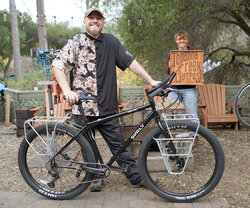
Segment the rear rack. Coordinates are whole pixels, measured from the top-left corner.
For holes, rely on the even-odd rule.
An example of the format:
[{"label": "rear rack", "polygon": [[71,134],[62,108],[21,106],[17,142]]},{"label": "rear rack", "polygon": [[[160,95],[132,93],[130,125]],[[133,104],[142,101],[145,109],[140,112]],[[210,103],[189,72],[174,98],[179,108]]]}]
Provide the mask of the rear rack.
[{"label": "rear rack", "polygon": [[[24,122],[24,136],[26,141],[37,155],[42,156],[52,156],[54,151],[53,152],[53,147],[54,149],[56,144],[55,137],[55,130],[58,124],[66,123],[70,126],[74,128],[81,128],[78,126],[70,121],[72,114],[70,113],[63,117],[57,117],[37,116],[29,119]],[[36,138],[39,144],[35,146],[31,144],[28,140],[27,135],[29,131],[33,131],[37,136]],[[37,127],[41,125],[45,125],[46,129],[46,135],[40,135],[36,128]],[[49,124],[55,124],[54,128],[52,132],[53,133],[49,132]]]}]

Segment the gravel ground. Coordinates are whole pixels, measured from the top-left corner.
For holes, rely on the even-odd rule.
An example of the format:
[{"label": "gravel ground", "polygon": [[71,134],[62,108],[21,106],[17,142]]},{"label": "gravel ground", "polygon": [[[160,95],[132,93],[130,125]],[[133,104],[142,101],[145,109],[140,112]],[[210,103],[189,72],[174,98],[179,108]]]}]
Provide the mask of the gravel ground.
[{"label": "gravel ground", "polygon": [[[226,156],[226,164],[224,174],[221,181],[208,197],[214,196],[219,198],[220,197],[225,197],[232,208],[244,208],[249,207],[250,179],[250,163],[249,159],[250,147],[249,130],[243,129],[237,132],[231,129],[211,129],[218,138],[222,145]],[[0,191],[8,191],[19,192],[23,191],[28,192],[33,192],[25,183],[19,171],[17,161],[17,156],[18,148],[23,137],[16,137],[14,126],[15,125],[7,127],[2,123],[0,123],[0,158],[1,162],[0,167]],[[105,180],[104,184],[103,191],[133,191],[125,177],[121,173],[113,172],[109,178]],[[98,145],[102,149],[106,156],[111,155],[105,143],[102,139],[97,139]]]}]

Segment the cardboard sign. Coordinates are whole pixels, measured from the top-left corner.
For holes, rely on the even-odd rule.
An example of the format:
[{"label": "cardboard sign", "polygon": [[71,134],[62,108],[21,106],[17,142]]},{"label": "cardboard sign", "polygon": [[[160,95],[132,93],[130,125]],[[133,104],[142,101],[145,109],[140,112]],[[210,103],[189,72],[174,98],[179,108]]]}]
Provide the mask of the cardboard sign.
[{"label": "cardboard sign", "polygon": [[171,68],[171,72],[175,71],[176,75],[174,79],[171,84],[174,85],[198,85],[202,84],[203,80],[203,51],[199,50],[188,50],[182,51],[178,50],[174,50],[170,52],[171,64],[172,62]]}]

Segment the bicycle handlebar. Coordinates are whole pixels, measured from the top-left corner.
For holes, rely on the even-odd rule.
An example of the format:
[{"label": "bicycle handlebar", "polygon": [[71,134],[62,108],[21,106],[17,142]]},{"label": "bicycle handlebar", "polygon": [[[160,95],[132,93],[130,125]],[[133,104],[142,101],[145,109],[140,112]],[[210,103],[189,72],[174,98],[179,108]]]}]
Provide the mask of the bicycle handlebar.
[{"label": "bicycle handlebar", "polygon": [[[97,98],[91,96],[87,96],[81,95],[78,97],[79,101],[86,100],[97,100]],[[66,100],[66,98],[67,97],[63,96],[63,99]]]},{"label": "bicycle handlebar", "polygon": [[[147,92],[147,96],[150,98],[152,98],[161,92],[165,93],[164,92],[163,90],[167,88],[170,84],[176,75],[176,74],[177,73],[173,72],[168,79],[164,82],[159,84],[151,89],[147,89],[146,92]],[[167,91],[166,93],[168,93]]]},{"label": "bicycle handlebar", "polygon": [[[166,81],[159,84],[151,89],[146,89],[147,95],[150,98],[152,98],[161,92],[165,95],[166,95],[170,92],[169,90],[167,91],[165,90],[170,84],[176,75],[176,74],[174,71]],[[86,100],[97,100],[97,98],[95,97],[83,95],[81,95],[77,98],[79,98],[79,101]],[[64,99],[66,100],[66,98],[64,95],[63,98]]]}]

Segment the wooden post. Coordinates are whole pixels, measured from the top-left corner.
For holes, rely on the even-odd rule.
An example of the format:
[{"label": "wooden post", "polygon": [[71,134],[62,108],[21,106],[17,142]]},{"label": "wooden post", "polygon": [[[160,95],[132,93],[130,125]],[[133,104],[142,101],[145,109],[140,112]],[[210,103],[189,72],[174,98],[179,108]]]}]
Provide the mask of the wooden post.
[{"label": "wooden post", "polygon": [[49,117],[50,115],[49,99],[48,94],[48,87],[46,87],[45,90],[45,96],[46,110],[46,116]]},{"label": "wooden post", "polygon": [[10,94],[8,94],[6,95],[6,99],[5,114],[5,125],[9,126],[10,122],[10,102],[11,98]]}]

